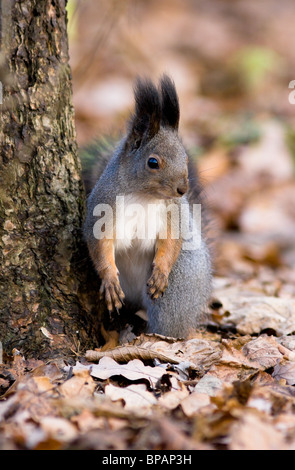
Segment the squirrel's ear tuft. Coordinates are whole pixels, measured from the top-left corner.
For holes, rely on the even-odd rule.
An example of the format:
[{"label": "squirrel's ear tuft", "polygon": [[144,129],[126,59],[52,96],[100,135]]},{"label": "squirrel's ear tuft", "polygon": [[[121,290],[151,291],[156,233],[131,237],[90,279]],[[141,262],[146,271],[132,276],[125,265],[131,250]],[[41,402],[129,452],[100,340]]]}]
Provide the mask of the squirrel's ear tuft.
[{"label": "squirrel's ear tuft", "polygon": [[178,129],[179,121],[180,117],[179,102],[178,97],[174,83],[170,77],[165,75],[161,78],[160,87],[161,85],[162,105],[162,125],[166,127],[170,127],[176,130]]},{"label": "squirrel's ear tuft", "polygon": [[157,89],[150,79],[146,79],[138,78],[136,82],[134,90],[135,102],[135,112],[131,120],[129,133],[127,141],[130,146],[134,149],[139,147],[143,140],[151,139],[159,130],[161,122],[161,103],[159,93]]}]

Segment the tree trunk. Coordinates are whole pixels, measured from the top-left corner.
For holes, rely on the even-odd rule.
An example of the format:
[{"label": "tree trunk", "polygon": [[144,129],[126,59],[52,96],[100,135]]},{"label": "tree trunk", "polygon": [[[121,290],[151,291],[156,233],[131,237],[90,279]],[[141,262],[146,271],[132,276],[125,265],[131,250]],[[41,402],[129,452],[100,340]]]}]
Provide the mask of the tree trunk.
[{"label": "tree trunk", "polygon": [[1,37],[1,80],[3,84],[3,102],[1,109],[0,223],[0,249],[1,253],[0,290],[0,338],[4,351],[9,353],[14,346],[28,357],[51,357],[57,354],[69,355],[70,351],[78,352],[82,349],[97,344],[99,310],[96,294],[97,279],[92,269],[82,237],[81,229],[85,207],[85,196],[80,174],[80,163],[78,159],[72,102],[71,74],[69,64],[66,22],[66,0],[2,0]]}]

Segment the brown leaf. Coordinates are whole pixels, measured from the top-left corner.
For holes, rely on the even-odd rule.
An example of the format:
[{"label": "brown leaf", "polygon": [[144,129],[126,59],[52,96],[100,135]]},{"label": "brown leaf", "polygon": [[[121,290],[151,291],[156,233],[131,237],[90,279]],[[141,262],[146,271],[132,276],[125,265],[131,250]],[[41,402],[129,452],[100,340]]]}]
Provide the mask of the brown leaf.
[{"label": "brown leaf", "polygon": [[147,449],[156,450],[160,449],[163,450],[209,450],[211,449],[210,445],[199,442],[187,435],[182,428],[183,422],[180,423],[170,418],[163,416],[161,416],[156,419],[153,419],[149,424],[139,432],[133,445],[133,448],[137,450]]},{"label": "brown leaf", "polygon": [[245,411],[242,415],[240,420],[232,426],[230,434],[230,444],[229,446],[231,450],[287,450],[287,445],[281,433],[277,431],[273,425],[272,420],[263,414],[255,413],[257,412]]},{"label": "brown leaf", "polygon": [[164,394],[160,397],[158,401],[158,405],[161,406],[166,409],[170,410],[177,409],[175,408],[184,402],[182,401],[189,397],[189,391],[185,388],[180,389],[182,390],[170,391]]},{"label": "brown leaf", "polygon": [[228,340],[223,340],[222,343],[225,346],[222,353],[219,363],[222,364],[233,367],[239,367],[249,369],[253,369],[262,370],[262,367],[258,361],[251,360],[246,357],[242,350],[236,349],[234,341]]},{"label": "brown leaf", "polygon": [[195,337],[186,341],[182,341],[172,338],[154,334],[143,334],[134,340],[132,346],[126,346],[117,348],[112,351],[108,351],[103,354],[99,351],[91,352],[87,351],[87,359],[95,361],[104,356],[112,357],[118,362],[125,362],[134,357],[146,360],[157,359],[165,363],[178,364],[182,362],[188,362],[191,368],[201,369],[205,368],[209,368],[212,364],[216,362],[221,355],[221,349],[219,343],[221,336],[200,331]]},{"label": "brown leaf", "polygon": [[93,364],[88,366],[84,366],[78,363],[73,369],[75,374],[80,368],[89,370],[91,376],[105,380],[113,376],[117,376],[121,375],[132,381],[143,379],[148,380],[154,388],[158,380],[167,372],[164,368],[158,367],[145,366],[139,359],[135,359],[125,364],[119,364],[110,357],[105,356],[100,360],[99,364]]},{"label": "brown leaf", "polygon": [[152,406],[157,404],[157,400],[152,393],[147,391],[145,384],[133,384],[124,388],[115,386],[110,384],[105,387],[105,392],[107,397],[109,397],[113,401],[123,400],[125,409],[138,412],[143,416],[149,414]]},{"label": "brown leaf", "polygon": [[[195,415],[199,412],[199,410],[205,407],[210,405],[210,397],[209,395],[205,393],[194,392],[182,400],[180,404],[183,411],[186,416],[191,417]],[[214,408],[214,405],[212,405],[212,408]]]},{"label": "brown leaf", "polygon": [[[4,402],[0,402],[0,422],[5,420],[7,416],[16,422],[20,425],[23,421],[29,418],[37,422],[38,422],[41,417],[50,415],[54,416],[56,413],[55,404],[49,399],[51,396],[41,392],[44,390],[44,385],[43,379],[41,382],[31,378],[24,387],[17,391],[14,395]],[[46,390],[47,385],[45,385],[45,392]]]},{"label": "brown leaf", "polygon": [[35,368],[31,371],[30,375],[34,377],[39,376],[45,376],[49,378],[51,382],[52,382],[63,377],[63,374],[56,363],[52,362],[48,364],[43,364]]},{"label": "brown leaf", "polygon": [[[227,365],[225,364],[219,364],[213,365],[210,371],[210,376],[218,379],[218,383],[216,380],[216,383],[227,384],[231,384],[237,381],[243,381],[247,379],[251,378],[257,375],[257,369],[253,368],[245,368],[236,364],[234,367],[233,363]],[[213,388],[212,396],[215,396],[218,390],[216,386],[216,389]],[[207,374],[203,377],[205,378]]]},{"label": "brown leaf", "polygon": [[209,442],[228,435],[231,427],[236,418],[227,411],[223,412],[224,411],[216,411],[212,412],[203,414],[204,413],[198,413],[195,418],[194,423],[193,438],[198,441],[202,441]]},{"label": "brown leaf", "polygon": [[123,450],[129,448],[128,443],[132,441],[134,432],[131,428],[126,428],[116,431],[111,430],[107,428],[102,430],[98,429],[93,429],[79,436],[66,447],[64,448],[71,450]]},{"label": "brown leaf", "polygon": [[252,295],[248,296],[242,295],[238,288],[235,292],[232,288],[231,293],[225,290],[226,296],[221,295],[217,296],[223,305],[223,309],[229,313],[225,322],[234,324],[240,334],[247,335],[259,334],[262,330],[269,329],[276,331],[278,335],[289,334],[295,331],[295,317],[293,313],[295,308],[295,301],[294,299]]},{"label": "brown leaf", "polygon": [[[29,389],[35,386],[38,388],[38,382],[41,388],[41,384],[49,389],[53,388],[52,382],[53,382],[57,379],[61,378],[63,374],[55,363],[45,364],[41,361],[31,361],[29,365],[34,366],[33,370],[28,373],[24,375],[20,375],[3,396],[4,399],[11,395],[17,390],[20,384],[23,388],[25,383],[25,389]],[[28,362],[23,360],[23,366],[25,371],[25,367],[28,367]],[[42,363],[36,367],[36,362]]]},{"label": "brown leaf", "polygon": [[44,432],[45,436],[39,445],[39,449],[41,447],[41,443],[45,445],[46,441],[52,441],[63,443],[72,441],[73,439],[77,437],[78,433],[77,429],[70,421],[63,418],[51,416],[46,416],[41,419],[39,423],[41,428]]},{"label": "brown leaf", "polygon": [[76,415],[71,417],[71,421],[76,425],[81,432],[87,432],[93,429],[101,429],[105,428],[106,422],[105,418],[93,416],[95,415],[88,409],[84,409],[79,415]]},{"label": "brown leaf", "polygon": [[59,391],[64,397],[68,398],[80,396],[78,397],[87,397],[92,396],[95,389],[96,385],[93,379],[90,375],[90,371],[87,369],[80,370],[74,370],[75,375],[68,380],[63,383],[59,386]]},{"label": "brown leaf", "polygon": [[163,341],[169,344],[170,344],[174,343],[178,341],[176,338],[162,335],[154,333],[142,333],[142,334],[133,340],[132,344],[139,346],[144,346],[147,342],[148,344],[155,343],[156,343],[160,341]]},{"label": "brown leaf", "polygon": [[278,338],[278,342],[283,346],[288,349],[292,351],[295,351],[295,335],[292,335],[288,336],[280,336],[282,337]]},{"label": "brown leaf", "polygon": [[165,354],[169,357],[173,357],[180,362],[185,362],[189,363],[191,368],[197,369],[201,369],[201,370],[210,368],[214,363],[218,361],[221,355],[221,348],[219,342],[205,339],[193,338],[186,341],[177,341],[170,343],[163,341],[159,341],[152,344],[146,343],[145,347],[150,349],[151,348]]},{"label": "brown leaf", "polygon": [[116,331],[112,330],[110,331],[105,329],[103,323],[101,326],[101,332],[105,342],[104,346],[101,349],[101,351],[105,351],[111,349],[113,349],[118,346],[119,342],[119,333]]},{"label": "brown leaf", "polygon": [[194,392],[201,394],[205,394],[209,396],[215,396],[222,388],[225,381],[211,374],[211,369],[210,372],[209,372],[202,377],[196,385],[194,389]]},{"label": "brown leaf", "polygon": [[154,350],[136,346],[121,346],[111,350],[101,351],[96,351],[88,350],[85,355],[86,360],[90,362],[97,362],[103,357],[109,357],[119,363],[126,363],[133,359],[150,360],[157,359],[163,362],[169,362],[175,364],[181,362],[174,357],[162,354],[159,352]]},{"label": "brown leaf", "polygon": [[249,342],[243,346],[242,351],[249,360],[259,363],[263,369],[267,369],[272,367],[283,357],[279,350],[279,344],[273,336],[262,335],[255,339]]},{"label": "brown leaf", "polygon": [[288,385],[295,385],[295,362],[287,362],[283,364],[279,364],[279,363],[275,366],[274,371],[272,375],[275,379],[279,381],[279,380],[284,379]]}]

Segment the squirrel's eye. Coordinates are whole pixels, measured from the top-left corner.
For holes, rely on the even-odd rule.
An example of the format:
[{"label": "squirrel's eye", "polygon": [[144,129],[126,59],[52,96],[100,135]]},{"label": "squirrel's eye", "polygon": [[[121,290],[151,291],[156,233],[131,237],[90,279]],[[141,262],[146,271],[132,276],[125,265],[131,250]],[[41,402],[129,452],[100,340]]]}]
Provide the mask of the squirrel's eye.
[{"label": "squirrel's eye", "polygon": [[150,157],[148,160],[148,164],[149,168],[154,169],[159,169],[159,164],[157,159],[153,157]]}]

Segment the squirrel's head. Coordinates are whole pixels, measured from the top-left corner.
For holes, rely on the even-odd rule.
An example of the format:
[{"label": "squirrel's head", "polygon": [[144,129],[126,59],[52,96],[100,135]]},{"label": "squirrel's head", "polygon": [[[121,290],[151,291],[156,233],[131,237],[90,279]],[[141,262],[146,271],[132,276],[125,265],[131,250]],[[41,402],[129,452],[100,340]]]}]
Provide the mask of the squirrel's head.
[{"label": "squirrel's head", "polygon": [[125,142],[123,155],[124,161],[124,167],[128,176],[132,175],[134,179],[129,181],[130,189],[136,187],[136,191],[158,198],[167,199],[183,196],[188,190],[188,158],[178,135],[179,115],[179,102],[174,83],[168,76],[163,75],[158,89],[149,79],[138,79],[135,88],[135,112],[131,120],[127,136]]}]

